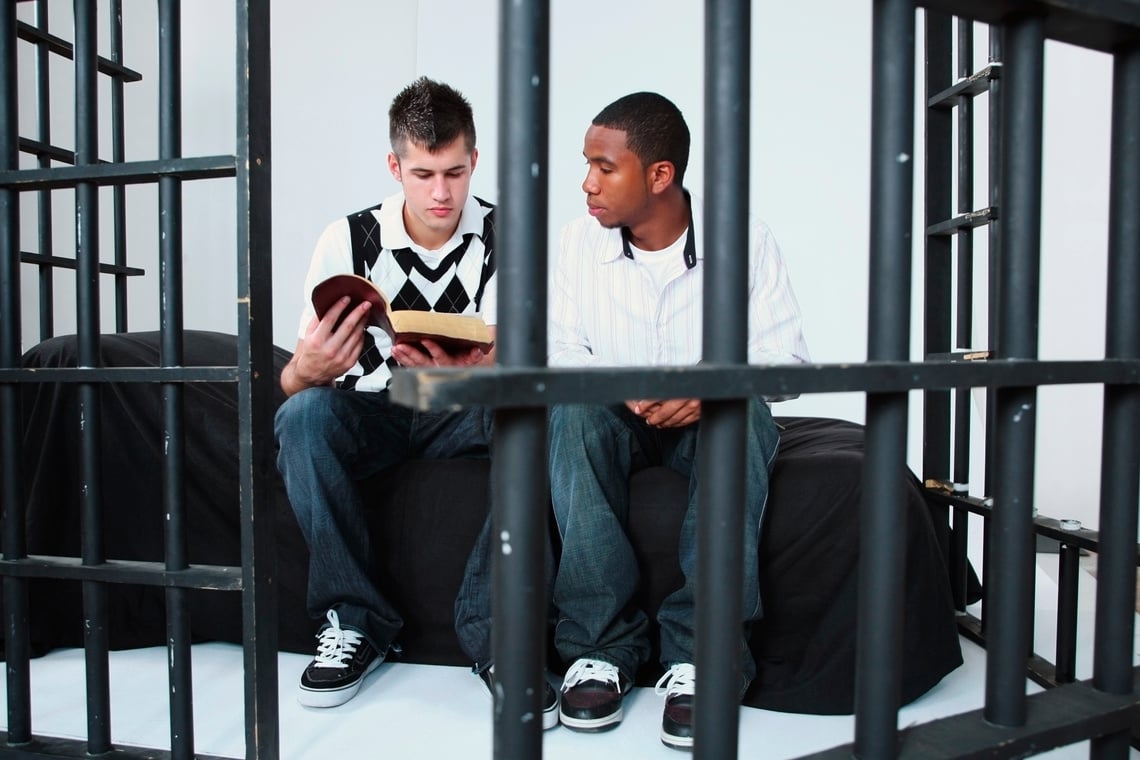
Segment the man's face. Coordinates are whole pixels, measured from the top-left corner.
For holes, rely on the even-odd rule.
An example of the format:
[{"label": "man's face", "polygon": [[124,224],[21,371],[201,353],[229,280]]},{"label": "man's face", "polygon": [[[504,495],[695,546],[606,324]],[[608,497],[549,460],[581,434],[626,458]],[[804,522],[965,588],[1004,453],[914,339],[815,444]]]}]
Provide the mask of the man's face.
[{"label": "man's face", "polygon": [[405,226],[412,240],[428,249],[436,249],[445,244],[457,227],[463,207],[468,197],[471,179],[478,157],[477,149],[468,152],[465,140],[461,137],[433,153],[412,142],[404,143],[401,157],[391,152],[388,157],[389,169],[395,179],[402,184],[405,197],[404,216]]},{"label": "man's face", "polygon": [[603,227],[610,228],[635,225],[646,214],[650,197],[650,187],[646,170],[637,156],[626,145],[626,131],[591,125],[585,135],[583,152],[589,169],[582,185],[590,215],[597,219]]}]

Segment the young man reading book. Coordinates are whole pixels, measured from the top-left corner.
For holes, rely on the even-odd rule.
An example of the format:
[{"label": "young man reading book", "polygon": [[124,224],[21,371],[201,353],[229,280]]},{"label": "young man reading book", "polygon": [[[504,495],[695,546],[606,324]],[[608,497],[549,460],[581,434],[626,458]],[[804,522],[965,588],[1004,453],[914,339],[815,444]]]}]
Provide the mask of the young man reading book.
[{"label": "young man reading book", "polygon": [[[324,623],[317,636],[316,656],[301,675],[298,700],[308,707],[331,707],[349,701],[398,640],[402,618],[370,575],[372,550],[357,482],[409,458],[487,457],[493,416],[486,407],[424,414],[392,403],[387,390],[393,367],[464,366],[495,362],[494,346],[446,348],[431,337],[395,344],[387,332],[369,322],[371,302],[340,297],[318,317],[311,298],[315,285],[336,274],[356,274],[372,282],[391,299],[392,308],[482,315],[494,340],[496,305],[493,206],[468,193],[478,156],[472,110],[466,99],[450,86],[421,77],[398,94],[390,106],[388,169],[403,189],[375,206],[332,222],[318,239],[305,283],[304,304],[296,350],[281,375],[281,385],[288,397],[277,413],[278,468],[310,551],[308,613]],[[476,664],[476,671],[490,688],[490,517],[470,557],[456,603],[456,628],[460,644]],[[544,703],[544,726],[557,724],[557,696],[551,689]]]}]

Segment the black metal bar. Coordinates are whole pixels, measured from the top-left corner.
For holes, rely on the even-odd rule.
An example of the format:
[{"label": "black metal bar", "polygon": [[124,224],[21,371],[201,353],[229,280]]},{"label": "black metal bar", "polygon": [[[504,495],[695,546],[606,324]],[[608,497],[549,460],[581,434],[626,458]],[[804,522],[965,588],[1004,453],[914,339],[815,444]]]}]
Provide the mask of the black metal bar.
[{"label": "black metal bar", "polygon": [[[993,63],[976,72],[965,71],[955,84],[929,97],[927,101],[928,107],[950,110],[956,107],[963,99],[975,97],[988,91],[991,85],[991,81],[1000,77],[1001,71],[1000,63]],[[966,24],[971,23],[964,19],[960,19],[960,24]],[[966,58],[967,62],[973,58]],[[959,61],[963,60],[960,55]]]},{"label": "black metal bar", "polygon": [[929,225],[926,230],[927,236],[953,235],[959,234],[990,223],[997,218],[996,208],[988,207],[957,215],[947,220]]},{"label": "black metal bar", "polygon": [[990,24],[1003,24],[1016,14],[1032,14],[1042,18],[1043,37],[1111,54],[1121,45],[1140,41],[1140,5],[1133,0],[1020,0],[923,0],[922,5],[929,9],[943,11]]},{"label": "black metal bar", "polygon": [[[52,268],[67,269],[76,269],[76,260],[55,256],[50,256],[21,251],[19,256],[21,263],[37,264],[48,270]],[[99,274],[111,274],[129,276],[140,276],[146,274],[144,269],[133,267],[122,267],[112,264],[99,263]],[[46,339],[41,336],[41,340]]]},{"label": "black metal bar", "polygon": [[[1100,509],[1101,548],[1098,565],[1093,681],[1097,688],[1112,694],[1126,693],[1131,687],[1119,672],[1132,663],[1134,630],[1136,545],[1130,540],[1137,532],[1136,504],[1140,501],[1140,445],[1136,432],[1140,427],[1140,387],[1106,385],[1104,391]],[[1140,45],[1134,45],[1114,55],[1106,322],[1106,357],[1140,357],[1140,328],[1135,317],[1140,308],[1140,169]],[[1127,756],[1131,736],[1124,730],[1093,743],[1089,756],[1098,760]]]},{"label": "black metal bar", "polygon": [[[73,59],[73,45],[67,41],[49,33],[45,25],[35,26],[20,22],[18,26],[19,37],[66,59]],[[143,76],[139,73],[124,67],[116,61],[97,56],[95,60],[97,73],[106,75],[114,79],[118,79],[129,82],[140,81]]]},{"label": "black metal bar", "polygon": [[[544,550],[548,510],[533,508],[549,500],[545,467],[535,467],[536,451],[546,463],[546,410],[540,405],[495,410],[495,438],[492,477],[494,538],[492,542],[493,610],[492,650],[500,692],[493,714],[493,756],[499,760],[542,755],[541,705],[545,672],[545,617]],[[547,243],[550,9],[548,0],[524,3],[501,2],[499,9],[499,136],[497,169],[500,191],[498,222],[501,232],[499,258],[499,313],[512,316],[499,322],[498,363],[504,367],[544,367],[546,363],[546,259],[532,255]]]},{"label": "black metal bar", "polygon": [[[807,364],[764,366],[723,366],[706,364],[682,368],[566,369],[553,373],[527,368],[481,368],[462,371],[439,369],[398,372],[393,378],[390,392],[397,402],[419,409],[436,409],[481,402],[493,406],[538,406],[564,402],[613,403],[628,398],[669,396],[711,399],[747,398],[752,396],[842,392],[899,392],[915,389],[992,386],[1089,384],[1133,384],[1140,381],[1140,359],[1120,359],[1096,361],[955,361],[899,362],[875,361],[856,364]],[[84,370],[39,370],[46,373],[77,374]],[[0,383],[9,378],[0,369]]]},{"label": "black metal bar", "polygon": [[[897,714],[900,705],[903,567],[905,547],[899,539],[898,527],[904,520],[901,472],[905,467],[908,408],[907,393],[866,395],[866,445],[859,545],[876,549],[859,553],[859,612],[857,622],[854,747],[858,757],[894,758],[897,748]],[[915,4],[910,0],[878,0],[873,4],[872,39],[870,250],[868,360],[902,360],[910,355],[911,238],[914,168],[913,95],[915,91]],[[944,421],[934,427],[946,428]]]},{"label": "black metal bar", "polygon": [[[58,737],[33,736],[29,742],[20,744],[18,751],[9,750],[4,757],[13,756],[21,758],[43,758],[85,760],[91,760],[91,756],[87,751],[85,743],[81,740]],[[173,754],[164,750],[117,744],[110,753],[102,756],[103,760],[173,760]],[[16,743],[9,732],[0,730],[0,746],[10,746]],[[233,760],[220,756],[198,754],[196,760]]]},{"label": "black metal bar", "polygon": [[[1000,349],[996,315],[1000,313],[1001,243],[1002,239],[1000,215],[1001,205],[1004,201],[1001,178],[1002,159],[1003,105],[1004,85],[1000,79],[995,79],[991,84],[988,102],[988,171],[989,207],[995,210],[995,216],[988,228],[988,312],[990,316],[987,327],[988,349],[996,354]],[[996,434],[996,408],[990,387],[986,394],[985,467],[984,493],[992,494],[992,480],[996,475],[994,438]],[[1002,40],[1004,32],[1001,26],[991,26],[989,30],[989,54],[990,66],[1001,63],[1004,57]],[[983,597],[983,608],[988,604]]]},{"label": "black metal bar", "polygon": [[[121,78],[113,77],[110,82],[112,163],[121,163],[125,160],[124,82]],[[117,185],[112,187],[113,260],[117,266],[126,266],[126,193],[124,185]],[[122,0],[112,0],[109,7],[109,21],[111,56],[114,63],[121,64],[123,57]],[[127,322],[128,307],[127,278],[120,273],[114,277],[115,332],[127,332]]]},{"label": "black metal bar", "polygon": [[[77,357],[80,366],[97,366],[99,362],[99,221],[98,186],[82,181],[75,187],[77,264],[76,287]],[[84,636],[87,694],[87,738],[89,751],[95,755],[111,750],[107,588],[98,582],[85,581],[82,588],[85,620]],[[101,443],[100,388],[93,384],[81,384],[78,390],[78,404],[82,491],[80,499],[82,535],[82,557],[85,564],[103,563],[101,463],[99,449]],[[75,55],[75,121],[77,166],[98,161],[98,85],[97,81],[98,5],[95,0],[74,0]]]},{"label": "black metal bar", "polygon": [[[37,131],[40,141],[45,144],[50,143],[51,112],[50,103],[50,55],[47,46],[37,46],[35,59],[37,116]],[[46,340],[54,335],[54,292],[53,271],[50,266],[40,265],[39,270],[39,304],[40,340]],[[50,190],[43,190],[38,193],[37,221],[39,252],[50,255],[53,251],[53,221]],[[38,28],[46,31],[48,27],[47,0],[36,0],[36,20]],[[37,165],[41,168],[48,168],[51,164],[51,156],[41,152],[37,157]],[[74,152],[70,158],[74,162]]]},{"label": "black metal bar", "polygon": [[[223,591],[242,590],[241,568],[237,567],[208,565],[190,565],[180,571],[167,571],[164,563],[154,562],[111,560],[96,564],[85,564],[78,558],[32,555],[23,558],[0,560],[0,573],[7,577],[32,578],[53,578],[178,588],[198,588]],[[147,508],[153,505],[139,505],[140,508]]]},{"label": "black metal bar", "polygon": [[[997,389],[997,469],[1001,474],[994,491],[993,538],[1002,549],[991,553],[994,569],[990,576],[989,613],[994,623],[989,627],[985,715],[994,725],[1021,726],[1026,721],[1025,664],[1031,650],[1034,585],[1034,542],[1032,526],[1037,389],[1032,385]],[[997,315],[1002,357],[1013,359],[1036,359],[1037,351],[1041,202],[1041,181],[1044,35],[1042,19],[1033,16],[1019,18],[1006,25],[1005,100],[1007,117],[1003,124],[1003,176],[1005,199],[1003,210],[1000,311]]]},{"label": "black metal bar", "polygon": [[[76,291],[77,303],[76,316],[78,331],[77,356],[80,366],[97,366],[99,362],[99,220],[98,187],[90,182],[81,182],[75,187],[77,264]],[[85,581],[82,588],[85,620],[84,636],[87,694],[87,744],[92,755],[107,752],[111,747],[111,733],[107,589],[102,583]],[[82,491],[80,499],[82,535],[82,557],[85,564],[98,564],[104,561],[100,446],[101,442],[100,387],[93,384],[81,384],[78,390],[78,404]],[[99,131],[97,65],[98,25],[96,0],[74,0],[75,60],[75,121],[77,166],[98,161],[98,135]]]},{"label": "black metal bar", "polygon": [[[160,365],[175,368],[183,363],[182,197],[180,179],[165,175],[158,180],[159,214],[160,308]],[[163,482],[165,569],[178,572],[189,566],[185,494],[185,431],[183,411],[183,385],[167,382],[162,389],[163,423]],[[185,588],[167,588],[165,596],[171,751],[175,760],[193,760],[194,749],[193,693],[189,596]],[[179,0],[160,0],[158,5],[159,83],[159,159],[166,160],[181,158],[181,5]],[[116,249],[116,263],[125,263],[125,252]],[[115,194],[125,193],[124,186],[115,186]],[[117,282],[125,287],[125,278],[117,278]]]},{"label": "black metal bar", "polygon": [[[1020,727],[1005,727],[987,722],[983,709],[961,713],[903,729],[900,733],[899,754],[908,757],[936,760],[955,758],[1021,758],[1115,731],[1126,731],[1140,719],[1140,696],[1130,688],[1125,695],[1108,694],[1094,688],[1088,680],[1038,692],[1026,699],[1033,706],[1025,725]],[[853,745],[845,745],[803,757],[818,760],[847,760],[852,757]],[[1135,680],[1137,674],[1133,668],[1125,668],[1125,675]]]},{"label": "black metal bar", "polygon": [[235,193],[237,208],[237,283],[239,470],[243,572],[243,659],[245,674],[245,704],[246,758],[250,760],[275,760],[279,757],[276,562],[272,499],[275,470],[273,429],[275,380],[273,358],[271,166],[270,0],[238,0],[236,7],[236,156],[230,158],[237,166]]},{"label": "black metal bar", "polygon": [[139,367],[135,368],[121,367],[59,367],[12,369],[0,369],[0,382],[31,383],[62,382],[91,383],[144,382],[237,382],[238,370],[232,366],[214,367],[185,367],[175,368]]},{"label": "black metal bar", "polygon": [[[924,312],[923,343],[925,355],[949,352],[951,345],[952,241],[949,236],[928,235],[924,238]],[[928,228],[937,221],[948,219],[952,212],[952,172],[955,154],[952,136],[954,114],[948,110],[926,108],[925,120],[924,226]],[[943,479],[950,475],[951,425],[950,392],[943,390],[928,390],[923,395],[923,479]],[[927,11],[925,15],[925,99],[947,88],[953,80],[952,55],[953,18],[943,13]],[[906,353],[877,358],[906,359]],[[901,283],[895,282],[892,289],[901,288]]]},{"label": "black metal bar", "polygon": [[[700,677],[696,680],[693,753],[696,758],[734,758],[738,751],[741,656],[742,582],[745,490],[744,477],[746,467],[765,467],[765,463],[745,460],[748,400],[702,401],[699,449],[696,580],[695,667]],[[750,47],[751,12],[748,0],[709,0],[705,4],[704,104],[706,136],[704,153],[706,212],[702,244],[705,252],[702,351],[703,361],[744,365],[748,362],[747,282],[749,197]]]},{"label": "black metal bar", "polygon": [[[4,577],[4,657],[6,661],[7,717],[8,734],[13,742],[26,742],[31,736],[30,642],[27,624],[28,608],[27,584],[19,579]],[[3,511],[3,558],[16,559],[25,555],[25,517],[22,498],[23,484],[21,473],[20,385],[0,382],[0,507]],[[18,256],[20,231],[19,195],[0,187],[0,368],[19,367],[21,349],[21,312]],[[15,170],[18,166],[17,23],[15,4],[2,3],[0,9],[0,170]]]},{"label": "black metal bar", "polygon": [[161,176],[176,176],[183,180],[190,180],[235,177],[236,170],[232,154],[219,156],[191,157],[167,160],[126,162],[119,164],[97,162],[42,169],[0,172],[0,186],[22,191],[74,187],[80,184],[103,186],[156,183]]},{"label": "black metal bar", "polygon": [[[972,227],[957,235],[956,319],[953,345],[961,350],[973,347],[973,295],[974,289],[973,266],[974,252]],[[974,147],[973,102],[971,98],[962,96],[957,105],[957,209],[960,214],[968,214],[973,207],[974,161]],[[971,424],[971,390],[959,388],[954,393],[954,407],[952,471],[953,479],[958,486],[967,490],[970,474]],[[958,19],[957,30],[957,74],[959,79],[967,80],[972,72],[974,52],[973,21]]]},{"label": "black metal bar", "polygon": [[1075,680],[1075,667],[1077,639],[1077,607],[1079,586],[1080,556],[1080,549],[1074,546],[1062,543],[1059,548],[1058,565],[1058,606],[1056,620],[1055,677],[1058,683],[1067,683]]}]

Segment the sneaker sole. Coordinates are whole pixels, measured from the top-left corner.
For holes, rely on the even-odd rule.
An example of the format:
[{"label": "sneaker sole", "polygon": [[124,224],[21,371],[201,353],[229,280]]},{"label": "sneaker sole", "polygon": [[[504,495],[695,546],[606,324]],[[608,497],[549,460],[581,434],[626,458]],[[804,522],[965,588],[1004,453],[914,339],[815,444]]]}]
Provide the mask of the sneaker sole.
[{"label": "sneaker sole", "polygon": [[581,732],[594,733],[612,729],[622,722],[623,714],[623,709],[619,707],[613,714],[598,718],[591,719],[575,718],[560,711],[560,722],[569,729]]},{"label": "sneaker sole", "polygon": [[559,710],[557,704],[543,711],[542,719],[543,721],[543,730],[548,730],[557,727],[560,723]]},{"label": "sneaker sole", "polygon": [[677,736],[668,733],[662,730],[660,737],[663,744],[668,747],[674,749],[691,751],[693,746],[693,737]]},{"label": "sneaker sole", "polygon": [[381,659],[377,658],[369,665],[359,679],[353,683],[336,689],[313,689],[302,686],[298,686],[297,700],[302,706],[320,708],[336,707],[350,701],[358,692],[365,678],[381,664]]}]

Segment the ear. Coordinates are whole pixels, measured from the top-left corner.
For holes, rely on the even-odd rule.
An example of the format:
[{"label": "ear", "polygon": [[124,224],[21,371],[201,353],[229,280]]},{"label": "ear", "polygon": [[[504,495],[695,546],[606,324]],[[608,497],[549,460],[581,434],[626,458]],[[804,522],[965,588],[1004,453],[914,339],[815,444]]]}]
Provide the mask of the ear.
[{"label": "ear", "polygon": [[651,192],[657,194],[664,192],[673,183],[675,176],[675,168],[671,161],[660,161],[649,165],[646,169],[646,175],[647,183]]},{"label": "ear", "polygon": [[399,159],[394,152],[389,152],[387,156],[387,162],[390,173],[397,182],[402,182]]},{"label": "ear", "polygon": [[477,148],[473,148],[471,153],[470,162],[470,170],[473,174],[477,163],[478,157],[478,152]]}]

